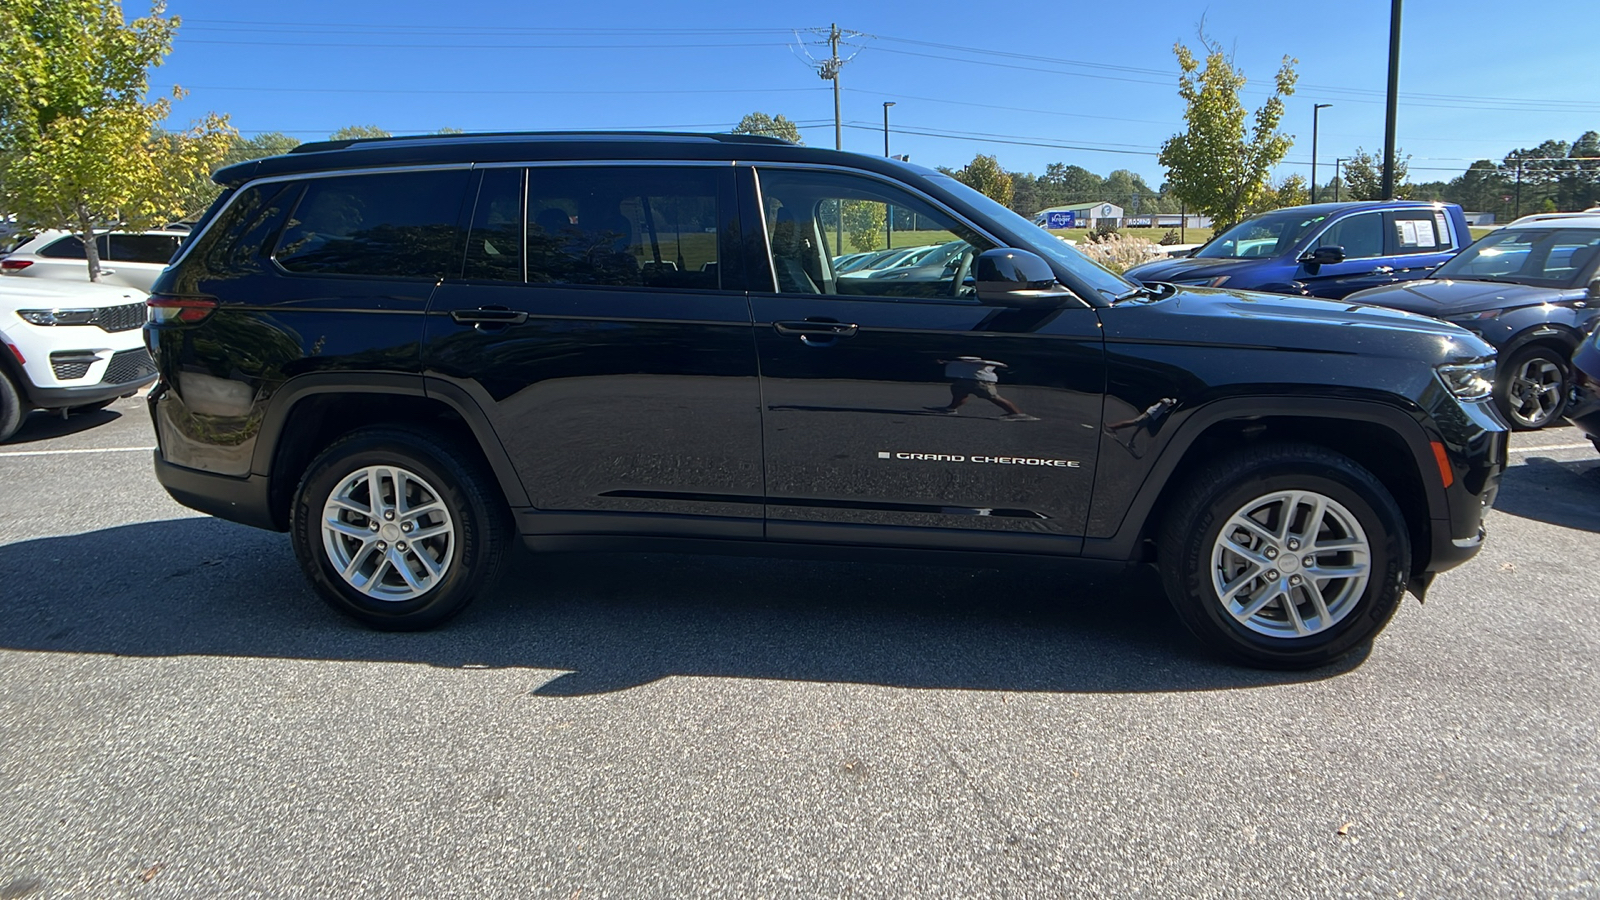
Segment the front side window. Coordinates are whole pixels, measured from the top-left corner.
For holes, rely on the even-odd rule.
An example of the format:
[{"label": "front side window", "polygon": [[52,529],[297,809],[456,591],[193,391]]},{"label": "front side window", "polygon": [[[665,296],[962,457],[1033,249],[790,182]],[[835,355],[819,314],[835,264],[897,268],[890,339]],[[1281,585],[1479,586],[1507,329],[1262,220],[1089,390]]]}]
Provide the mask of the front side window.
[{"label": "front side window", "polygon": [[373,276],[436,280],[453,271],[460,211],[469,173],[463,170],[353,175],[312,179],[279,240],[274,257],[285,270],[302,274]]},{"label": "front side window", "polygon": [[1336,246],[1343,247],[1345,259],[1360,259],[1384,256],[1383,219],[1382,213],[1363,213],[1346,217],[1333,223],[1319,237],[1313,247],[1325,247]]},{"label": "front side window", "polygon": [[976,255],[996,245],[948,213],[900,189],[869,178],[833,172],[769,169],[759,172],[773,272],[779,293],[977,301],[972,289],[964,284]]}]

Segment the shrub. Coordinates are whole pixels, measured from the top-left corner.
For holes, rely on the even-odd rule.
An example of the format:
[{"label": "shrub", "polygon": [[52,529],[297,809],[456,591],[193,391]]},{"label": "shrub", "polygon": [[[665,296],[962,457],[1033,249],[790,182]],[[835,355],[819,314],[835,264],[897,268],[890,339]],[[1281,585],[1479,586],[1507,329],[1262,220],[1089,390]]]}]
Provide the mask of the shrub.
[{"label": "shrub", "polygon": [[1101,240],[1113,236],[1121,234],[1112,220],[1097,220],[1097,224],[1088,235],[1091,240]]},{"label": "shrub", "polygon": [[1092,234],[1084,241],[1077,244],[1077,249],[1092,260],[1119,274],[1136,265],[1165,255],[1157,243],[1142,237],[1126,237],[1114,231],[1102,237]]},{"label": "shrub", "polygon": [[1169,246],[1178,244],[1181,240],[1178,231],[1174,229],[1168,229],[1157,242],[1163,246]]}]

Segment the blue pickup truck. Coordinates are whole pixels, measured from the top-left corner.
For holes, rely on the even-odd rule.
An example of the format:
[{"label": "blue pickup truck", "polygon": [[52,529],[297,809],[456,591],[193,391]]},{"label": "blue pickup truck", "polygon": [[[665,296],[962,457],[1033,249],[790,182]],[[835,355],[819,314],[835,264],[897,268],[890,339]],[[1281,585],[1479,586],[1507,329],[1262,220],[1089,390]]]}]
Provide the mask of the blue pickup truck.
[{"label": "blue pickup truck", "polygon": [[1473,241],[1461,208],[1455,204],[1408,201],[1366,201],[1295,206],[1266,213],[1229,228],[1186,257],[1154,261],[1131,268],[1126,275],[1142,282],[1164,282],[1340,299],[1354,291],[1422,278]]}]

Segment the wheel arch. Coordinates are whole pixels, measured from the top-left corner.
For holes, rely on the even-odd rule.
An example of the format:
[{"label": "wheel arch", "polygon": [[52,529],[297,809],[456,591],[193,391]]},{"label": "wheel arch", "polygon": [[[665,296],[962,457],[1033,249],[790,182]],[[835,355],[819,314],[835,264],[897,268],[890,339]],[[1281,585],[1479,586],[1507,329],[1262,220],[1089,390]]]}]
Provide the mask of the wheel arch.
[{"label": "wheel arch", "polygon": [[1216,401],[1193,412],[1163,449],[1131,503],[1118,531],[1111,538],[1085,540],[1085,556],[1140,562],[1151,557],[1151,542],[1164,514],[1189,478],[1202,466],[1228,452],[1264,442],[1292,441],[1320,445],[1349,457],[1369,470],[1395,498],[1405,516],[1412,545],[1412,572],[1423,572],[1429,563],[1433,522],[1448,517],[1448,502],[1438,478],[1425,477],[1437,465],[1430,440],[1422,425],[1405,410],[1372,401],[1307,398],[1251,398]]},{"label": "wheel arch", "polygon": [[251,473],[266,478],[271,518],[281,531],[287,529],[294,491],[313,458],[337,438],[360,428],[387,424],[424,425],[463,440],[478,450],[511,507],[528,506],[527,494],[485,414],[475,401],[460,392],[432,390],[424,376],[387,373],[317,373],[290,379],[274,395],[263,421],[252,458]]}]

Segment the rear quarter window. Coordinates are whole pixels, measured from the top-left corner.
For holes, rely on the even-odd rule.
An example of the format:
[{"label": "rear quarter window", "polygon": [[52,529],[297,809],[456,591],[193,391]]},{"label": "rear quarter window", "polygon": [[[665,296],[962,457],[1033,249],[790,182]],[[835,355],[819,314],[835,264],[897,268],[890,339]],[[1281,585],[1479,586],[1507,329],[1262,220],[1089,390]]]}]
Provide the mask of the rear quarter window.
[{"label": "rear quarter window", "polygon": [[299,274],[435,279],[450,274],[458,240],[458,225],[469,172],[464,170],[340,176],[307,180],[305,191],[281,235],[273,255],[282,269]]}]

